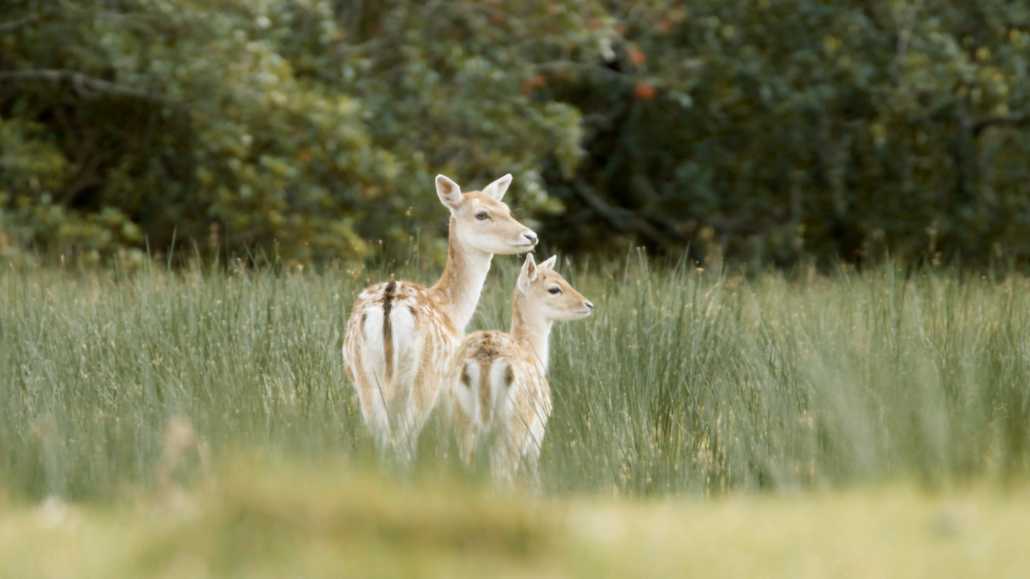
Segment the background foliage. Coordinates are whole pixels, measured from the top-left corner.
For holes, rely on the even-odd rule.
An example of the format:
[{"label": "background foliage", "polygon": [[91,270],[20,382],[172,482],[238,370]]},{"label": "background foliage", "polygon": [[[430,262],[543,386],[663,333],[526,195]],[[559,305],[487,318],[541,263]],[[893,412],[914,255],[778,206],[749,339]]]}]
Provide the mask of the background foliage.
[{"label": "background foliage", "polygon": [[548,241],[583,252],[633,237],[663,251],[690,247],[695,256],[787,264],[806,254],[858,261],[888,248],[894,255],[959,257],[971,263],[1030,255],[1030,3],[998,0],[730,1],[494,1],[124,0],[3,0],[0,35],[0,253],[33,246],[95,257],[173,243],[277,245],[284,255],[305,261],[369,253],[371,239],[406,241],[416,228],[437,254],[445,220],[431,189],[431,176],[442,171],[471,186],[510,171],[516,175],[513,196]]},{"label": "background foliage", "polygon": [[144,233],[153,247],[167,248],[174,236],[203,243],[278,243],[284,255],[300,258],[325,258],[367,251],[366,238],[408,239],[408,223],[446,224],[431,186],[434,172],[450,173],[470,185],[510,171],[518,176],[522,203],[533,211],[557,210],[535,170],[549,156],[570,172],[579,151],[579,116],[571,105],[531,98],[519,91],[535,60],[594,41],[582,18],[596,7],[574,3],[516,2],[486,4],[383,2],[235,1],[151,0],[54,2],[6,1],[0,47],[0,159],[6,245],[36,243],[99,251],[142,246]]},{"label": "background foliage", "polygon": [[[948,254],[983,260],[998,248],[1025,258],[1030,193],[1027,66],[1030,53],[1030,4],[1023,2],[761,0],[757,2],[691,2],[669,7],[667,3],[608,2],[622,32],[616,56],[605,74],[593,74],[553,97],[574,104],[585,114],[587,160],[572,181],[549,174],[555,194],[584,208],[577,227],[555,228],[568,245],[599,236],[607,225],[633,232],[656,245],[677,245],[692,240],[702,253],[726,253],[784,263],[803,252],[859,260],[886,247],[899,255]],[[577,222],[572,211],[561,220]]]}]

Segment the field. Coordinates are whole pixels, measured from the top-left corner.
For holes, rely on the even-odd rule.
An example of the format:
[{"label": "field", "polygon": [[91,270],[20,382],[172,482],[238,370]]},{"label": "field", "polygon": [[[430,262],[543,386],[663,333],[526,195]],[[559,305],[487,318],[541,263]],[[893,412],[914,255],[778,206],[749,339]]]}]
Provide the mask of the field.
[{"label": "field", "polygon": [[[0,274],[0,506],[8,514],[0,526],[0,573],[16,576],[152,576],[161,568],[176,576],[309,576],[413,574],[463,576],[503,567],[513,576],[621,576],[647,568],[647,575],[750,576],[1025,576],[1030,568],[1025,541],[1030,511],[1030,279],[1016,275],[994,276],[887,264],[857,272],[843,267],[831,274],[714,272],[632,256],[609,263],[562,264],[559,271],[598,307],[585,321],[559,323],[552,336],[551,381],[555,404],[542,455],[543,498],[492,492],[480,473],[463,473],[439,424],[428,425],[410,473],[378,463],[343,371],[341,333],[354,296],[367,284],[394,275],[430,282],[436,270],[411,264],[368,269],[334,266],[318,272],[285,267],[193,266],[172,274],[160,267],[99,271],[57,266],[31,269],[5,265]],[[506,328],[517,260],[498,257],[472,328]]]}]

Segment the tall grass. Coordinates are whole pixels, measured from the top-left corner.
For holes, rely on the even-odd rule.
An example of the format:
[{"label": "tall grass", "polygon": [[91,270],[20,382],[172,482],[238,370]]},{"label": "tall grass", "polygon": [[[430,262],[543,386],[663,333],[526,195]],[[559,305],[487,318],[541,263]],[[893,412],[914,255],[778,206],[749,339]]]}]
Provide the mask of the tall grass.
[{"label": "tall grass", "polygon": [[[933,485],[1007,479],[1026,473],[1030,451],[1030,279],[1014,276],[996,279],[939,268],[911,271],[890,264],[860,272],[739,275],[698,271],[685,265],[659,265],[638,256],[590,267],[559,266],[570,282],[596,304],[595,315],[583,321],[557,324],[552,337],[550,378],[555,407],[542,454],[543,483],[548,492],[646,495],[720,493],[741,489],[800,489],[902,479]],[[386,277],[385,270],[254,271],[237,264],[227,272],[194,268],[171,274],[154,267],[132,272],[2,268],[0,272],[0,486],[20,495],[101,498],[150,484],[162,453],[161,430],[174,416],[186,416],[216,461],[234,448],[317,463],[330,458],[366,463],[376,459],[341,362],[342,332],[354,298],[365,285]],[[471,328],[507,328],[517,260],[498,257]],[[422,462],[434,461],[439,429],[429,427],[422,445]],[[403,266],[396,275],[427,282],[439,272]]]}]

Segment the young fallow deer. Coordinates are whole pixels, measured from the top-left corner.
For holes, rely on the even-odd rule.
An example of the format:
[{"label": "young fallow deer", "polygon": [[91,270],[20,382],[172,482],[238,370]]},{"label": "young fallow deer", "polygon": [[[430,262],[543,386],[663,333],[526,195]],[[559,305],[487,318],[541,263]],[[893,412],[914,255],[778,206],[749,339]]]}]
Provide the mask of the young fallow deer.
[{"label": "young fallow deer", "polygon": [[436,188],[440,200],[451,212],[446,266],[439,281],[428,289],[410,282],[392,281],[369,287],[359,295],[346,327],[343,350],[347,374],[357,391],[363,416],[381,452],[394,450],[402,460],[410,459],[419,433],[434,405],[443,374],[475,310],[494,254],[512,254],[531,251],[537,241],[537,235],[513,218],[507,205],[500,201],[513,180],[509,173],[480,191],[461,192],[458,185],[443,175],[436,176]]},{"label": "young fallow deer", "polygon": [[541,446],[552,405],[547,377],[549,336],[553,321],[585,318],[593,311],[593,304],[576,291],[553,269],[556,255],[538,265],[529,254],[522,268],[513,297],[511,332],[483,331],[470,334],[461,343],[446,374],[442,406],[456,433],[460,455],[466,464],[470,464],[479,443],[485,441],[489,454],[491,472],[496,482],[511,484],[523,458],[532,490],[538,491],[540,486],[538,467]]}]

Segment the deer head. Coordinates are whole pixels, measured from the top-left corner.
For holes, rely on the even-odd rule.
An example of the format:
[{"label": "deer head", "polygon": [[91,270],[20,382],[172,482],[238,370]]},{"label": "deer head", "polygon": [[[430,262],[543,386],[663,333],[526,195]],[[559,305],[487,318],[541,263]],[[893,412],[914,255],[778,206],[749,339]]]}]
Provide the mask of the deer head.
[{"label": "deer head", "polygon": [[547,320],[571,320],[585,318],[593,311],[593,304],[578,292],[559,274],[553,270],[557,256],[552,257],[537,265],[532,254],[528,254],[520,273],[517,284],[517,289],[524,297],[525,314],[538,319]]},{"label": "deer head", "polygon": [[442,175],[436,177],[437,192],[441,202],[451,211],[451,233],[461,245],[489,254],[513,254],[530,251],[536,244],[538,239],[536,234],[513,218],[508,206],[501,201],[513,177],[509,174],[490,184],[481,191],[462,192],[455,182]]}]

